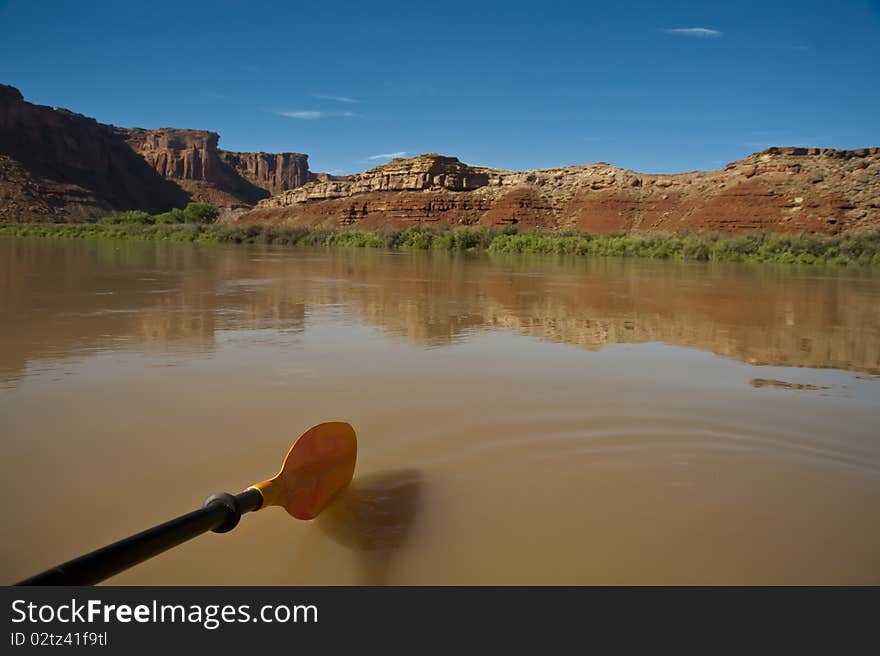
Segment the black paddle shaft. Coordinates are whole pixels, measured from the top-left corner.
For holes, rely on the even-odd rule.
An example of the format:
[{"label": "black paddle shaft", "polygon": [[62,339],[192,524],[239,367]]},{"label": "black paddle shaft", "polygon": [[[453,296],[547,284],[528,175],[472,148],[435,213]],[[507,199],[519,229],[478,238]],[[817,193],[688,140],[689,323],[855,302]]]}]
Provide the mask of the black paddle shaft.
[{"label": "black paddle shaft", "polygon": [[257,489],[249,489],[237,495],[223,493],[213,495],[206,500],[202,508],[176,518],[38,574],[17,584],[30,586],[43,585],[93,585],[199,535],[208,531],[221,533],[232,530],[238,523],[242,514],[260,509],[263,502],[262,494]]}]

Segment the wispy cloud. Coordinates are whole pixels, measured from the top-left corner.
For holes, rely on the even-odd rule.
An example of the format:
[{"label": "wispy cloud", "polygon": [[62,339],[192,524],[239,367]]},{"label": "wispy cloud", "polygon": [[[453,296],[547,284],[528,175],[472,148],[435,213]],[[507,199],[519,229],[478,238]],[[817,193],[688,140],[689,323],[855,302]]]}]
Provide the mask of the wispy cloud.
[{"label": "wispy cloud", "polygon": [[356,99],[350,97],[333,95],[317,94],[312,94],[312,97],[323,100],[328,100],[345,103],[359,103],[360,101]]},{"label": "wispy cloud", "polygon": [[316,110],[300,110],[298,111],[285,111],[277,112],[278,115],[290,118],[309,120],[313,120],[330,117],[356,117],[360,115],[356,113],[348,111],[342,112],[331,112]]},{"label": "wispy cloud", "polygon": [[398,151],[396,152],[373,155],[366,158],[368,160],[373,160],[392,159],[405,156],[408,153],[405,151]]},{"label": "wispy cloud", "polygon": [[701,27],[692,27],[690,28],[674,28],[662,30],[667,33],[675,35],[700,38],[718,38],[722,36],[722,32],[718,30]]},{"label": "wispy cloud", "polygon": [[324,116],[324,112],[313,110],[308,110],[306,111],[290,111],[278,112],[279,115],[290,118],[304,119],[311,120],[318,119]]}]

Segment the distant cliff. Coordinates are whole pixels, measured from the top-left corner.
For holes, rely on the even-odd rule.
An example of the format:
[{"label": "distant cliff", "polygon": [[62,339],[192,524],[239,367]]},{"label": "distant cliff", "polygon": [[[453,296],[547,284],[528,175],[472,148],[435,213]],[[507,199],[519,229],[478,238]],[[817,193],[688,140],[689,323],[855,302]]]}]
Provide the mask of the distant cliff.
[{"label": "distant cliff", "polygon": [[0,221],[73,221],[93,219],[114,211],[137,209],[157,213],[195,201],[209,202],[225,209],[247,209],[273,194],[301,185],[314,177],[309,173],[307,155],[296,153],[233,153],[218,149],[219,136],[214,132],[166,128],[155,130],[118,128],[70,111],[27,103],[20,92],[11,86],[0,85]]},{"label": "distant cliff", "polygon": [[602,163],[532,171],[508,171],[468,165],[453,157],[429,154],[407,159],[398,159],[360,174],[305,185],[261,201],[255,209],[239,218],[243,222],[271,222],[297,225],[346,226],[373,229],[386,225],[403,226],[419,223],[442,225],[517,225],[523,228],[578,229],[598,233],[620,230],[637,231],[716,230],[727,233],[758,229],[791,233],[807,232],[833,234],[846,230],[880,229],[880,148],[848,150],[785,147],[768,149],[727,165],[723,170],[677,174],[643,174]]},{"label": "distant cliff", "polygon": [[300,153],[244,153],[223,151],[218,148],[219,134],[207,131],[166,128],[154,130],[117,128],[118,132],[134,150],[142,156],[160,175],[175,182],[190,193],[194,200],[209,202],[222,207],[249,206],[275,193],[305,184],[309,179],[308,156]]},{"label": "distant cliff", "polygon": [[301,186],[310,181],[311,177],[308,167],[308,155],[299,153],[285,152],[275,154],[262,152],[256,153],[221,151],[220,155],[221,159],[231,166],[242,176],[255,185],[273,194]]},{"label": "distant cliff", "polygon": [[72,112],[29,104],[14,87],[0,85],[0,221],[69,221],[90,219],[116,210],[139,209],[156,212],[182,206],[191,200],[204,201],[232,211],[239,222],[263,222],[296,225],[374,229],[385,226],[430,225],[515,225],[524,229],[646,232],[651,231],[708,230],[732,233],[758,229],[774,232],[831,234],[880,228],[880,148],[845,149],[773,147],[731,163],[721,170],[671,174],[644,174],[600,162],[542,170],[509,171],[466,164],[453,157],[432,153],[391,162],[352,176],[334,176],[309,172],[307,155],[298,153],[241,153],[220,150],[218,133],[200,130],[116,128]]},{"label": "distant cliff", "polygon": [[86,219],[116,210],[137,208],[152,212],[159,212],[186,204],[188,196],[181,188],[161,177],[117,136],[114,128],[73,112],[26,103],[18,89],[0,84],[0,182],[0,221],[69,221]]}]

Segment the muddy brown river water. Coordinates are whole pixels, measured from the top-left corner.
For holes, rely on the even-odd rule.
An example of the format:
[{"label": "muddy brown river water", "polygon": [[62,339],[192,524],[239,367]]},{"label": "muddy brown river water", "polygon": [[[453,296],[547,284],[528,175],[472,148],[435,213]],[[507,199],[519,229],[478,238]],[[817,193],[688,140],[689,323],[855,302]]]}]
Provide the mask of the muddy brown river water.
[{"label": "muddy brown river water", "polygon": [[235,492],[274,473],[292,439],[310,425],[327,420],[348,420],[359,433],[359,461],[353,484],[317,521],[299,522],[274,508],[247,516],[231,534],[207,534],[112,579],[115,584],[467,584],[880,583],[880,272],[604,259],[567,260],[345,250],[325,251],[164,243],[3,239],[0,243],[0,414],[3,507],[0,583],[8,583],[194,508],[212,491]]}]

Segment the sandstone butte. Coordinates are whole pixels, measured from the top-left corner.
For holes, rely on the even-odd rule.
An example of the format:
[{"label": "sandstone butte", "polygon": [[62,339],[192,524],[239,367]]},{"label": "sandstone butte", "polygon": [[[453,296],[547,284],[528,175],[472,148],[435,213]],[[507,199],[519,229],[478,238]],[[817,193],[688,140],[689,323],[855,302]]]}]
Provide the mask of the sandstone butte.
[{"label": "sandstone butte", "polygon": [[880,229],[880,148],[845,149],[773,147],[731,163],[721,170],[670,174],[645,174],[600,163],[530,171],[508,171],[464,164],[456,158],[432,153],[391,162],[352,176],[334,176],[309,172],[307,155],[298,153],[238,153],[219,150],[217,133],[199,130],[119,128],[64,110],[29,104],[15,88],[0,85],[0,221],[86,221],[117,210],[163,211],[193,200],[211,202],[226,210],[225,221],[368,229],[422,224],[444,226],[472,225],[493,226],[515,225],[523,229],[578,229],[598,233],[628,231],[714,230],[730,233],[759,229],[776,232],[829,234]]},{"label": "sandstone butte", "polygon": [[521,228],[578,229],[599,233],[618,230],[633,231],[715,230],[729,232],[759,229],[780,232],[838,233],[842,231],[880,228],[880,148],[850,150],[787,148],[771,148],[727,165],[723,170],[666,175],[643,174],[601,163],[544,170],[515,172],[466,165],[455,158],[432,154],[396,160],[348,178],[311,182],[261,201],[239,220],[321,226],[353,226],[371,230],[387,224],[406,225],[418,222],[445,225],[516,225]]}]

